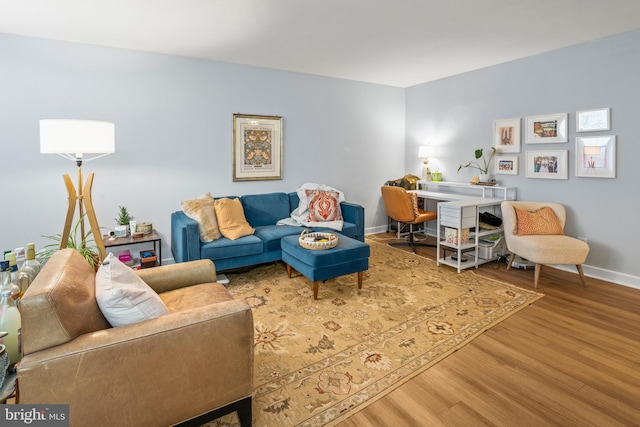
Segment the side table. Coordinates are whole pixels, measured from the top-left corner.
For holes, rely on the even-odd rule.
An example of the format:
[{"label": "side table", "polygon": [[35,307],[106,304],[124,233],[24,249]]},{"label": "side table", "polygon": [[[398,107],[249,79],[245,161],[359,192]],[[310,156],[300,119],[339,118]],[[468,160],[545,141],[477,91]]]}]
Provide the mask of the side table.
[{"label": "side table", "polygon": [[103,236],[103,239],[105,248],[121,246],[141,244],[142,243],[153,243],[153,248],[156,252],[158,256],[158,265],[162,265],[161,238],[159,234],[157,234],[156,230],[152,230],[152,232],[144,235],[140,237],[132,237],[131,235],[124,237],[117,237],[111,241],[109,236]]}]

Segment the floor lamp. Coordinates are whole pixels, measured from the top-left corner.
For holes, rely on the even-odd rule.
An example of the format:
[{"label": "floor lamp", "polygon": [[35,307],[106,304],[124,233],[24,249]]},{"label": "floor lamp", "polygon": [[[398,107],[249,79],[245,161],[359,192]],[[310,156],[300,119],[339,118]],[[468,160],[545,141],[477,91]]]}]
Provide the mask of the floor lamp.
[{"label": "floor lamp", "polygon": [[40,120],[40,153],[53,153],[76,162],[78,169],[78,187],[77,192],[68,174],[62,175],[69,195],[67,213],[64,227],[60,242],[60,249],[66,248],[77,204],[79,211],[82,242],[84,245],[84,218],[85,212],[90,225],[96,246],[100,254],[100,261],[104,260],[106,253],[91,197],[91,191],[94,175],[90,173],[83,187],[82,176],[82,162],[96,159],[115,152],[115,125],[110,122],[86,120],[47,119],[49,120]]}]

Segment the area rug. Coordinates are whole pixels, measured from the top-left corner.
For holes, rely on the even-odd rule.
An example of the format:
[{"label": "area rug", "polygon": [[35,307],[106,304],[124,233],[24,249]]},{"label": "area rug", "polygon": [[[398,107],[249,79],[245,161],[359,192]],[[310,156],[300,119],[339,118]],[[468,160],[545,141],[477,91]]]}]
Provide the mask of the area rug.
[{"label": "area rug", "polygon": [[[254,426],[314,426],[333,425],[375,401],[469,342],[475,337],[519,310],[539,299],[543,295],[482,277],[469,270],[459,273],[448,267],[437,267],[434,261],[384,244],[367,241],[371,247],[370,267],[365,274],[362,289],[358,290],[356,274],[329,280],[320,284],[319,299],[314,301],[311,282],[302,276],[288,278],[283,264],[257,267],[246,273],[229,275],[231,294],[250,303],[254,316],[254,390],[253,410]],[[238,426],[236,414],[213,421],[206,426]]]}]

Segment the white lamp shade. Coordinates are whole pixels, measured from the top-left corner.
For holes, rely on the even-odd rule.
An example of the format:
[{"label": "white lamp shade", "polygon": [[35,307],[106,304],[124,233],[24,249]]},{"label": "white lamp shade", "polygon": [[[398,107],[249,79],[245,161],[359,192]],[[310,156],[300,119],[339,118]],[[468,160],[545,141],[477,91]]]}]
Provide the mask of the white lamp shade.
[{"label": "white lamp shade", "polygon": [[40,153],[53,153],[62,155],[66,155],[71,158],[71,153],[75,157],[84,154],[98,154],[105,155],[115,152],[115,126],[112,122],[89,120],[45,119],[47,120],[40,120]]},{"label": "white lamp shade", "polygon": [[430,147],[428,146],[421,146],[419,147],[418,156],[420,158],[426,158],[430,157]]}]

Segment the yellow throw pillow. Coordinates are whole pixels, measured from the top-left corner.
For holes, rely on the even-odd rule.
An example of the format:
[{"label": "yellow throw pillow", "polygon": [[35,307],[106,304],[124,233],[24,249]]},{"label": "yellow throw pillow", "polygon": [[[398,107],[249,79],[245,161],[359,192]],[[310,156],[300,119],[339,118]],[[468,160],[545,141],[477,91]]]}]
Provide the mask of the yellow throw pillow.
[{"label": "yellow throw pillow", "polygon": [[205,194],[196,199],[186,200],[181,202],[180,205],[184,213],[190,218],[198,222],[200,238],[202,242],[210,242],[219,238],[222,236],[219,229],[215,209],[215,200],[210,193],[205,193]]},{"label": "yellow throw pillow", "polygon": [[215,208],[219,229],[223,236],[231,240],[235,240],[244,236],[253,234],[255,230],[248,223],[244,214],[243,206],[238,198],[233,199],[223,198],[215,201]]},{"label": "yellow throw pillow", "polygon": [[554,212],[550,207],[547,206],[532,212],[516,208],[515,209],[517,220],[517,235],[565,235],[557,217]]}]

